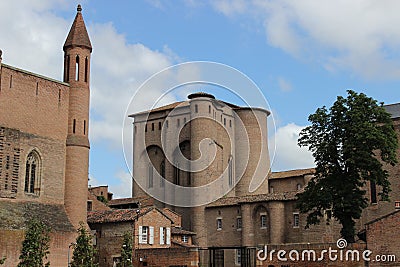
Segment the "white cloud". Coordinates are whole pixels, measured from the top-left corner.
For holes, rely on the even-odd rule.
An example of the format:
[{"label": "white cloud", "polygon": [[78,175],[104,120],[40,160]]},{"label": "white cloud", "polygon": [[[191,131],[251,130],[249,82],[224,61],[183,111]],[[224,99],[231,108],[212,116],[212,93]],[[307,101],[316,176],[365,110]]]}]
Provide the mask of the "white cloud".
[{"label": "white cloud", "polygon": [[345,1],[347,0],[330,1],[308,0],[301,1],[281,0],[272,0],[268,1],[256,0],[246,2],[246,6],[237,7],[237,1],[224,0],[219,4],[211,3],[216,10],[230,17],[236,14],[243,15],[243,12],[255,19],[260,21],[264,26],[268,43],[304,60],[313,60],[330,71],[350,71],[359,76],[369,79],[400,79],[400,33],[397,26],[400,22],[398,11],[400,7],[400,2],[395,0],[382,1],[366,0]]},{"label": "white cloud", "polygon": [[109,191],[113,193],[113,198],[120,198],[127,197],[131,196],[132,183],[132,179],[130,174],[123,171],[120,171],[114,175],[116,177],[118,181],[114,184],[109,185]]},{"label": "white cloud", "polygon": [[271,159],[272,169],[275,171],[280,171],[294,169],[309,168],[315,166],[313,157],[306,147],[298,147],[297,142],[300,132],[304,127],[291,123],[281,127],[279,127],[274,135],[269,138],[269,146],[271,153],[276,145],[275,155],[271,155]]},{"label": "white cloud", "polygon": [[291,83],[282,77],[278,77],[278,83],[280,90],[284,92],[288,92],[292,90],[292,86]]},{"label": "white cloud", "polygon": [[217,10],[227,16],[231,16],[245,12],[246,8],[247,8],[246,1],[244,0],[218,0],[214,1],[211,1],[211,3],[214,7]]}]

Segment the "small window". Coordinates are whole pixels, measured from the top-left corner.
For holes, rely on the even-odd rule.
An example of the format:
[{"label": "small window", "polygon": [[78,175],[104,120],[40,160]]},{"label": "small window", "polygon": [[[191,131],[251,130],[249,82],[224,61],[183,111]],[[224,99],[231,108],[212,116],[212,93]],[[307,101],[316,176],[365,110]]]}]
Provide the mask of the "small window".
[{"label": "small window", "polygon": [[86,57],[85,60],[85,72],[84,76],[85,74],[84,78],[84,81],[87,82],[88,80],[88,57]]},{"label": "small window", "polygon": [[195,108],[195,113],[198,113],[198,105],[196,103]]},{"label": "small window", "polygon": [[260,226],[262,229],[267,228],[267,219],[266,214],[261,214],[260,217]]},{"label": "small window", "polygon": [[85,136],[86,134],[86,120],[84,120],[83,128],[83,132]]},{"label": "small window", "polygon": [[76,64],[75,73],[76,75],[75,80],[78,81],[79,81],[79,70],[80,72],[79,65],[79,57],[77,54],[76,59]]},{"label": "small window", "polygon": [[209,104],[208,109],[209,114],[211,114],[211,106]]},{"label": "small window", "polygon": [[224,123],[224,126],[226,126],[226,118],[223,119]]},{"label": "small window", "polygon": [[294,228],[298,228],[300,224],[300,220],[299,213],[293,213],[293,226]]},{"label": "small window", "polygon": [[297,184],[297,190],[301,190],[302,186],[301,184]]},{"label": "small window", "polygon": [[232,120],[229,120],[229,126],[232,127]]},{"label": "small window", "polygon": [[184,119],[184,124],[186,124],[187,120],[186,121],[186,116]]},{"label": "small window", "polygon": [[145,132],[147,132],[147,124],[145,124]]},{"label": "small window", "polygon": [[180,125],[180,119],[177,119],[177,127],[181,126]]},{"label": "small window", "polygon": [[75,135],[76,129],[76,119],[73,119],[73,132]]},{"label": "small window", "polygon": [[152,131],[154,131],[154,123],[151,124],[152,128]]},{"label": "small window", "polygon": [[183,235],[182,238],[182,242],[184,243],[188,243],[188,236],[187,235]]},{"label": "small window", "polygon": [[169,122],[168,124],[168,120],[167,119],[165,123],[167,128],[168,128]]},{"label": "small window", "polygon": [[270,193],[274,193],[274,187],[272,186],[270,186]]},{"label": "small window", "polygon": [[217,218],[217,230],[222,230],[222,218]]},{"label": "small window", "polygon": [[237,230],[241,230],[242,228],[242,218],[241,217],[237,217],[236,222],[236,228]]},{"label": "small window", "polygon": [[241,260],[241,254],[242,250],[240,249],[236,249],[235,258],[235,265],[241,265],[242,261]]},{"label": "small window", "polygon": [[158,124],[158,130],[161,130],[162,125],[160,121]]},{"label": "small window", "polygon": [[87,201],[87,211],[92,211],[92,201]]},{"label": "small window", "polygon": [[149,227],[147,226],[142,226],[141,229],[141,233],[139,230],[140,239],[141,239],[139,243],[143,244],[147,244],[148,242]]}]

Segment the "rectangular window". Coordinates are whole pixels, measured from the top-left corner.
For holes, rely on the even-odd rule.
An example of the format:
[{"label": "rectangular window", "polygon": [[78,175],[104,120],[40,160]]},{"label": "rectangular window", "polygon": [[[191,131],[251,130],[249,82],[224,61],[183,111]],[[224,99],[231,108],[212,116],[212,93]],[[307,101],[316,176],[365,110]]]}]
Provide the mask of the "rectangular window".
[{"label": "rectangular window", "polygon": [[222,230],[222,218],[217,218],[217,230]]},{"label": "rectangular window", "polygon": [[261,228],[266,228],[267,226],[267,219],[266,214],[261,214],[260,219],[261,224],[260,225]]},{"label": "rectangular window", "polygon": [[139,244],[146,244],[148,243],[148,239],[149,227],[147,226],[139,226]]},{"label": "rectangular window", "polygon": [[188,243],[188,236],[187,235],[183,235],[182,238],[182,242],[184,243]]},{"label": "rectangular window", "polygon": [[167,227],[166,230],[166,244],[169,245],[171,244],[171,228]]},{"label": "rectangular window", "polygon": [[87,211],[92,211],[92,201],[87,201]]},{"label": "rectangular window", "polygon": [[293,226],[294,228],[298,228],[300,224],[300,220],[299,213],[293,213]]},{"label": "rectangular window", "polygon": [[241,259],[242,253],[241,254],[242,250],[240,249],[236,249],[235,258],[235,264],[237,265],[241,265],[241,261],[242,263]]},{"label": "rectangular window", "polygon": [[165,243],[165,237],[166,237],[165,233],[166,229],[164,227],[160,227],[160,245],[164,245]]},{"label": "rectangular window", "polygon": [[241,230],[242,228],[242,218],[241,217],[237,217],[236,222],[236,228],[237,230]]},{"label": "rectangular window", "polygon": [[148,169],[148,188],[153,188],[153,168],[152,164],[149,164]]},{"label": "rectangular window", "polygon": [[150,226],[149,229],[149,236],[148,243],[150,244],[154,244],[154,227]]}]

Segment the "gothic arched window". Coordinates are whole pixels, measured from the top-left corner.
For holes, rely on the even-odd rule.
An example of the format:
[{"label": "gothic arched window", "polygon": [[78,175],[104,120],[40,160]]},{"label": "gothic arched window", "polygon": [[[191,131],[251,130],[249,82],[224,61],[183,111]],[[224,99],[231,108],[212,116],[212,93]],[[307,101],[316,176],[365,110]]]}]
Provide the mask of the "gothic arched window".
[{"label": "gothic arched window", "polygon": [[40,158],[39,154],[35,151],[31,151],[28,155],[26,162],[25,186],[24,192],[34,194],[39,196],[40,190]]}]

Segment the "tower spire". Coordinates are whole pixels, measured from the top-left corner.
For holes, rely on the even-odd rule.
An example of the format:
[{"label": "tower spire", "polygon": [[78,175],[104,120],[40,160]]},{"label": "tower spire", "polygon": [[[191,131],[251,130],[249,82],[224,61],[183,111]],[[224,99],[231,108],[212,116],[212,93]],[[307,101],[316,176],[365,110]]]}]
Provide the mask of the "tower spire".
[{"label": "tower spire", "polygon": [[86,28],[81,11],[82,11],[82,8],[80,4],[77,7],[77,13],[74,20],[73,24],[68,35],[63,47],[64,52],[67,48],[78,47],[83,47],[88,48],[91,53],[92,49],[92,46]]}]

